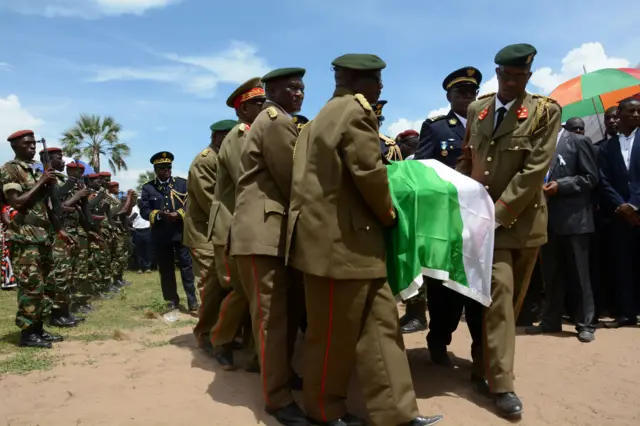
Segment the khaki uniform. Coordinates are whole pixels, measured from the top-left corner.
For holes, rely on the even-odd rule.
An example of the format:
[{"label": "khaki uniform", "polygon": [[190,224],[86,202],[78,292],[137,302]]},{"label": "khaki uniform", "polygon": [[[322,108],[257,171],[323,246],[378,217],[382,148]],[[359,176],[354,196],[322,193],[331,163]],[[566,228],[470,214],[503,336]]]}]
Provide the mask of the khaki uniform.
[{"label": "khaki uniform", "polygon": [[554,152],[561,119],[561,108],[549,98],[525,93],[517,99],[508,111],[499,127],[494,132],[495,94],[483,96],[469,106],[467,130],[462,154],[458,161],[457,170],[483,184],[495,202],[495,221],[501,226],[496,230],[492,280],[492,305],[484,311],[483,349],[484,363],[479,355],[474,360],[474,373],[487,378],[493,393],[513,392],[513,370],[515,354],[515,322],[525,297],[539,248],[547,242],[547,211],[542,186]]},{"label": "khaki uniform", "polygon": [[293,168],[293,179],[288,224],[288,264],[304,273],[308,327],[305,335],[304,398],[306,412],[313,420],[326,422],[345,416],[348,382],[353,369],[357,369],[372,425],[382,426],[408,423],[419,415],[402,337],[399,330],[397,306],[386,279],[384,227],[394,224],[395,215],[389,190],[387,172],[381,160],[377,119],[364,96],[339,88],[313,121],[304,127],[297,142]]},{"label": "khaki uniform", "polygon": [[294,146],[297,136],[297,128],[290,115],[273,103],[266,102],[263,109],[252,125],[241,154],[241,164],[243,173],[238,182],[235,210],[231,227],[230,254],[236,258],[243,288],[249,299],[254,334],[261,370],[263,391],[268,409],[277,410],[293,403],[289,385],[292,378],[291,358],[296,331],[300,323],[302,312],[302,284],[286,266],[284,260],[286,229],[286,213],[288,209]]},{"label": "khaki uniform", "polygon": [[[239,328],[246,319],[250,307],[239,277],[236,262],[225,252],[228,245],[230,228],[235,208],[235,201],[236,187],[242,173],[240,158],[250,126],[242,122],[233,128],[222,142],[218,157],[218,183],[215,188],[209,222],[209,232],[212,237],[214,248],[216,268],[219,281],[225,287],[231,289],[222,302],[218,319],[212,330],[211,342],[215,346],[221,346],[232,342]],[[254,345],[253,341],[245,342],[245,346]]]},{"label": "khaki uniform", "polygon": [[199,313],[199,321],[194,329],[194,333],[199,343],[209,338],[211,331],[218,317],[221,302],[226,293],[220,285],[215,268],[214,254],[209,231],[209,219],[213,194],[215,189],[218,166],[218,155],[212,148],[208,147],[195,157],[190,167],[187,184],[189,205],[184,218],[183,244],[191,249],[196,286],[199,291],[202,304]]}]

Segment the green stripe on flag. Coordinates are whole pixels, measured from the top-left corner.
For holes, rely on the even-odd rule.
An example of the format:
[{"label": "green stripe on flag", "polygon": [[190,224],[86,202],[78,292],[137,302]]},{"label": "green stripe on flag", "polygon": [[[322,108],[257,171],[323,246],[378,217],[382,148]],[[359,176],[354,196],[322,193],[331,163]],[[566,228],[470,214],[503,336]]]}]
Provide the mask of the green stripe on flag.
[{"label": "green stripe on flag", "polygon": [[434,275],[448,275],[448,279],[469,288],[463,260],[463,224],[457,190],[453,184],[440,178],[434,169],[418,161],[404,161],[391,164],[387,167],[392,200],[398,212],[398,226],[387,234],[387,266],[389,283],[395,295],[409,287],[415,278],[420,276],[424,268],[434,271]]}]

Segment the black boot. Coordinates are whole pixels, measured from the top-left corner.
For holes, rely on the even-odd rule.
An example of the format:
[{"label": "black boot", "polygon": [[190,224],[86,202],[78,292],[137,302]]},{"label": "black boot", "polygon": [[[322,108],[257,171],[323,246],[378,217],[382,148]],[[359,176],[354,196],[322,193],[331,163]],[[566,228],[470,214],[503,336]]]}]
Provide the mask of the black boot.
[{"label": "black boot", "polygon": [[310,424],[305,414],[299,406],[295,403],[291,403],[291,404],[285,407],[278,409],[266,408],[267,413],[274,417],[280,424],[287,426],[309,426]]},{"label": "black boot", "polygon": [[226,347],[218,347],[214,349],[214,357],[223,369],[228,371],[235,370],[233,352],[232,350]]},{"label": "black boot", "polygon": [[521,416],[523,412],[523,407],[522,403],[514,392],[508,392],[504,393],[494,394],[494,398],[495,404],[499,414],[500,415],[507,418],[517,418]]},{"label": "black boot", "polygon": [[406,313],[400,319],[400,327],[403,334],[409,334],[425,330],[427,329],[426,308],[426,301],[422,295],[418,295],[408,300],[406,307]]},{"label": "black boot", "polygon": [[21,334],[19,344],[20,347],[45,348],[52,348],[52,343],[45,341],[35,330],[33,325],[27,329],[21,331]]},{"label": "black boot", "polygon": [[35,328],[35,330],[42,340],[46,342],[52,343],[56,343],[64,341],[64,339],[62,336],[52,333],[50,333],[43,328],[43,324],[39,323]]},{"label": "black boot", "polygon": [[78,324],[70,318],[64,315],[64,312],[60,309],[53,309],[51,313],[50,325],[55,327],[64,328],[69,328],[74,327]]},{"label": "black boot", "polygon": [[434,415],[436,416],[426,417],[418,417],[410,422],[402,426],[429,426],[434,425],[439,422],[443,419],[443,415]]}]

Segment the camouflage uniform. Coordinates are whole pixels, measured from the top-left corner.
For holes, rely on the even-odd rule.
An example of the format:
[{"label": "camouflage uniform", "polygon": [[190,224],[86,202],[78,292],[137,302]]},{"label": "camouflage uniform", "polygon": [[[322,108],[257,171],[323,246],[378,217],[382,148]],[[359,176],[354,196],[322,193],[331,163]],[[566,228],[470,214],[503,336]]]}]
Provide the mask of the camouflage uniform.
[{"label": "camouflage uniform", "polygon": [[[76,257],[74,255],[78,247],[71,247],[65,242],[58,238],[53,238],[52,244],[53,266],[53,274],[52,287],[45,289],[46,293],[53,299],[53,309],[67,309],[71,300],[71,289],[73,281],[73,270]],[[79,225],[79,213],[77,212],[60,212],[59,220],[62,228],[70,236],[75,239],[77,238],[77,229]],[[57,180],[57,191],[65,191],[65,186],[68,180],[67,176],[60,172],[56,172]],[[74,192],[69,191],[57,197],[60,204],[70,198]]]},{"label": "camouflage uniform", "polygon": [[[45,293],[45,285],[52,289],[53,285],[51,270],[53,262],[50,237],[52,233],[51,226],[46,213],[44,197],[32,206],[28,213],[16,215],[10,225],[12,246],[11,260],[18,287],[18,310],[16,316],[16,324],[20,329],[25,330],[42,324],[43,318],[50,314],[52,301]],[[35,161],[26,162],[15,159],[4,164],[0,170],[0,179],[4,193],[13,190],[23,193],[31,189],[42,175],[35,167]]]},{"label": "camouflage uniform", "polygon": [[[109,250],[109,242],[111,241],[113,233],[107,218],[101,221],[94,221],[99,228],[102,239],[102,242],[90,242],[91,262],[94,267],[89,268],[90,272],[89,276],[90,282],[94,283],[95,287],[96,293],[102,293],[108,291],[113,281],[111,269]],[[91,214],[101,216],[105,215],[105,198],[108,197],[104,188],[93,192],[90,196],[91,201],[90,208]]]},{"label": "camouflage uniform", "polygon": [[112,195],[106,198],[110,206],[112,216],[110,222],[113,228],[113,238],[111,242],[111,256],[112,272],[113,278],[117,280],[122,279],[128,260],[128,234],[124,228],[124,226],[118,217],[113,215],[122,209],[122,202]]}]

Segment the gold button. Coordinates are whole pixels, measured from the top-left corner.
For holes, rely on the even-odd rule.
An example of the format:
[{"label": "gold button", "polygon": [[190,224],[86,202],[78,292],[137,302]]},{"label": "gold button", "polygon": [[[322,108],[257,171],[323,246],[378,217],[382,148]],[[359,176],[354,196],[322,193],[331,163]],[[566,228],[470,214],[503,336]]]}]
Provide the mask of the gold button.
[{"label": "gold button", "polygon": [[513,223],[517,222],[517,219],[514,219]]},{"label": "gold button", "polygon": [[450,149],[453,149],[454,148],[453,145],[450,145]]},{"label": "gold button", "polygon": [[366,226],[366,230],[369,231],[370,230],[370,226]]},{"label": "gold button", "polygon": [[495,141],[491,141],[490,145],[495,145]]},{"label": "gold button", "polygon": [[537,208],[538,206],[538,204],[534,204],[534,208]]},{"label": "gold button", "polygon": [[489,186],[487,185],[485,185],[485,189],[488,190],[489,190]]},{"label": "gold button", "polygon": [[514,149],[517,150],[520,148],[517,146],[515,146]]},{"label": "gold button", "polygon": [[473,145],[469,145],[469,148],[473,149]]},{"label": "gold button", "polygon": [[484,173],[485,175],[489,175],[491,173],[489,171],[485,171]]},{"label": "gold button", "polygon": [[493,161],[492,160],[492,157],[488,157],[487,160],[489,162]]}]

